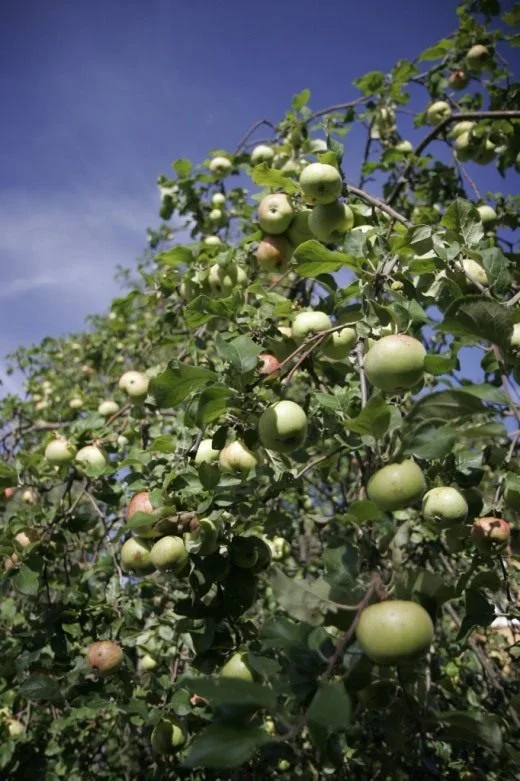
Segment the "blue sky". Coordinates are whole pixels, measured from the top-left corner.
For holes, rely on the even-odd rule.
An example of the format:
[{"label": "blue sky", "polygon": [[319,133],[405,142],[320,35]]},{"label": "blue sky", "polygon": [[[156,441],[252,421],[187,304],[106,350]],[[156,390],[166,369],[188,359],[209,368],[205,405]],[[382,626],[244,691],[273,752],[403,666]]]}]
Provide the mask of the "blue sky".
[{"label": "blue sky", "polygon": [[[2,110],[0,157],[0,244],[0,356],[20,344],[34,344],[47,335],[56,336],[82,328],[85,314],[103,311],[118,289],[112,278],[117,264],[130,266],[146,245],[145,228],[158,225],[156,177],[178,156],[203,161],[211,147],[233,148],[245,129],[257,118],[280,119],[293,94],[308,86],[312,91],[311,106],[318,108],[357,96],[351,81],[368,70],[390,68],[398,58],[411,58],[456,27],[455,1],[402,0],[397,7],[386,0],[352,3],[345,0],[255,3],[231,2],[144,0],[18,2],[6,0],[0,34],[0,103]],[[361,139],[348,140],[346,170],[354,172],[361,152]],[[478,170],[483,189],[501,187],[500,179],[486,168]]]}]

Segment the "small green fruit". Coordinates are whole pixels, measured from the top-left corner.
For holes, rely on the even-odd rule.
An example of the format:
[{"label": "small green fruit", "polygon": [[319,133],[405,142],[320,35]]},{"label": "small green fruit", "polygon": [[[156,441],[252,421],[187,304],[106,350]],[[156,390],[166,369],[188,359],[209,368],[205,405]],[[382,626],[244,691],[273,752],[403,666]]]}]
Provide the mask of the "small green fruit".
[{"label": "small green fruit", "polygon": [[270,450],[282,453],[289,453],[299,448],[304,444],[307,433],[307,417],[303,409],[297,404],[289,400],[284,400],[275,403],[266,409],[261,415],[258,426],[259,437],[262,444]]},{"label": "small green fruit", "polygon": [[239,653],[235,653],[223,666],[220,671],[220,676],[222,677],[233,678],[252,682],[254,679],[251,671],[244,661],[243,655]]},{"label": "small green fruit", "polygon": [[162,719],[154,728],[151,737],[151,744],[154,751],[158,754],[168,754],[173,753],[184,745],[186,741],[186,736],[184,732],[179,726],[168,720]]},{"label": "small green fruit", "polygon": [[150,552],[150,558],[154,566],[158,569],[164,571],[171,571],[178,573],[183,570],[188,560],[188,553],[181,537],[167,535],[155,542]]},{"label": "small green fruit", "polygon": [[367,494],[369,499],[375,502],[380,509],[390,511],[401,509],[412,505],[420,500],[426,489],[426,482],[422,471],[412,460],[406,460],[401,463],[390,464],[375,472],[369,480],[367,487]]},{"label": "small green fruit", "polygon": [[413,337],[402,334],[393,334],[381,338],[370,348],[365,357],[365,369],[366,375],[372,385],[386,392],[398,392],[410,389],[418,383],[423,377],[426,351],[422,343]]},{"label": "small green fruit", "polygon": [[447,486],[431,488],[423,497],[422,506],[422,514],[425,521],[450,525],[464,522],[468,514],[468,505],[463,495],[455,488]]},{"label": "small green fruit", "polygon": [[422,606],[412,601],[398,600],[388,600],[368,606],[361,614],[356,630],[356,637],[366,655],[376,664],[398,664],[412,660],[424,654],[431,644],[434,636],[434,628],[430,616]]}]

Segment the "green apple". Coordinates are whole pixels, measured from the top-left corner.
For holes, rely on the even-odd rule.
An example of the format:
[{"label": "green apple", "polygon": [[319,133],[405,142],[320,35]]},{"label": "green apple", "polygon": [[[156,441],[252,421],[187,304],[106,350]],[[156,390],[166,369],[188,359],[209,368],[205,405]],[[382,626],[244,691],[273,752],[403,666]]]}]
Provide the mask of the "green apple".
[{"label": "green apple", "polygon": [[467,502],[463,495],[455,488],[448,486],[441,486],[430,489],[424,496],[422,502],[422,515],[426,522],[440,523],[444,525],[452,525],[466,521],[469,509]]},{"label": "green apple", "polygon": [[87,649],[87,663],[90,668],[100,674],[108,673],[118,668],[123,661],[123,650],[119,644],[110,640],[92,642]]},{"label": "green apple", "polygon": [[495,209],[491,206],[487,204],[481,204],[476,207],[483,225],[489,227],[493,227],[497,220],[497,215]]},{"label": "green apple", "polygon": [[307,417],[303,409],[295,402],[288,400],[283,400],[273,404],[263,412],[259,420],[258,429],[260,441],[267,449],[281,453],[289,453],[299,448],[304,444],[307,433]]},{"label": "green apple", "polygon": [[262,463],[260,455],[252,452],[243,442],[236,440],[225,447],[220,451],[219,458],[219,463],[223,470],[230,472],[234,472],[246,474],[254,468]]},{"label": "green apple", "polygon": [[202,439],[199,445],[193,462],[197,465],[204,463],[212,463],[218,461],[220,451],[212,448],[212,438]]},{"label": "green apple", "polygon": [[291,202],[287,194],[283,193],[274,193],[264,197],[260,203],[258,209],[258,217],[260,225],[263,231],[268,234],[280,234],[285,232],[288,228],[294,216],[294,210]]},{"label": "green apple", "polygon": [[448,82],[450,87],[455,90],[460,90],[465,88],[469,82],[469,76],[463,69],[458,69],[451,72],[448,78]]},{"label": "green apple", "polygon": [[342,192],[343,185],[341,175],[337,168],[331,165],[322,163],[313,163],[304,168],[300,176],[299,182],[304,198],[308,203],[315,204],[329,204],[334,202]]},{"label": "green apple", "polygon": [[218,179],[224,178],[231,171],[232,167],[232,163],[228,158],[221,156],[216,156],[210,161],[209,165],[209,169],[214,176]]},{"label": "green apple", "polygon": [[254,680],[253,675],[251,671],[244,660],[243,654],[239,653],[234,653],[228,660],[221,669],[219,675],[226,678],[233,678],[251,682]]},{"label": "green apple", "polygon": [[489,282],[485,269],[476,261],[470,258],[463,258],[461,262],[465,275],[473,281],[474,280],[481,285],[487,287]]},{"label": "green apple", "polygon": [[426,109],[426,119],[429,125],[437,125],[451,116],[452,112],[450,105],[445,101],[435,101]]},{"label": "green apple", "polygon": [[357,338],[356,330],[350,327],[346,327],[338,331],[334,332],[326,339],[322,345],[321,351],[324,356],[332,360],[338,361],[345,360],[355,345]]},{"label": "green apple", "polygon": [[156,519],[156,510],[152,505],[149,492],[142,491],[135,494],[130,501],[126,510],[126,518],[129,523],[136,513],[146,514],[150,516],[150,525],[139,529],[138,533],[141,538],[154,538],[160,536],[160,533],[156,531],[151,523],[152,519]]},{"label": "green apple", "polygon": [[513,331],[510,342],[511,346],[516,348],[520,347],[520,322],[513,325]]},{"label": "green apple", "polygon": [[468,51],[466,55],[466,61],[469,69],[473,72],[478,72],[485,68],[489,61],[490,57],[489,49],[484,44],[474,44]]},{"label": "green apple", "polygon": [[140,672],[148,672],[156,668],[158,664],[157,660],[154,657],[147,653],[139,658],[138,664],[138,668]]},{"label": "green apple", "polygon": [[139,399],[145,397],[148,391],[149,379],[146,375],[140,372],[132,370],[124,373],[119,380],[118,387],[125,392],[132,398]]},{"label": "green apple", "polygon": [[264,144],[260,144],[255,146],[251,153],[251,164],[254,166],[258,165],[264,162],[271,163],[274,157],[274,150],[269,146]]},{"label": "green apple", "polygon": [[26,529],[19,532],[14,536],[14,543],[19,549],[23,550],[35,542],[37,542],[39,538],[38,534],[34,530],[30,529]]},{"label": "green apple", "polygon": [[392,511],[408,507],[418,502],[426,490],[426,483],[422,470],[412,460],[406,460],[401,463],[390,464],[376,471],[368,481],[367,490],[368,498],[376,504],[382,510]]},{"label": "green apple", "polygon": [[83,407],[83,401],[82,399],[78,397],[73,397],[69,402],[69,407],[74,410],[75,410],[79,409]]},{"label": "green apple", "polygon": [[310,151],[315,154],[319,152],[326,152],[328,149],[327,142],[323,139],[311,139],[310,142]]},{"label": "green apple", "polygon": [[434,627],[430,616],[422,606],[412,601],[400,600],[386,600],[370,605],[362,611],[356,629],[356,637],[365,654],[375,663],[380,665],[397,664],[413,660],[421,656],[429,649],[434,637]]},{"label": "green apple", "polygon": [[221,209],[226,203],[226,196],[221,192],[217,192],[212,195],[211,200],[211,204],[213,208]]},{"label": "green apple", "polygon": [[217,298],[222,298],[230,296],[236,288],[243,287],[247,281],[247,276],[243,268],[239,266],[234,266],[229,264],[225,266],[216,263],[210,267],[208,277],[208,284],[212,297]]},{"label": "green apple", "polygon": [[119,409],[119,404],[112,400],[103,400],[99,405],[97,410],[99,414],[104,415],[102,416],[108,417],[116,413]]},{"label": "green apple", "polygon": [[473,145],[472,145],[470,132],[463,132],[455,138],[453,145],[456,153],[457,159],[462,162],[468,161],[472,158],[473,150]]},{"label": "green apple", "polygon": [[169,720],[163,719],[155,725],[151,735],[151,745],[153,749],[157,754],[164,755],[174,753],[184,745],[186,741],[186,736],[184,732],[180,727]]},{"label": "green apple", "polygon": [[485,554],[501,549],[507,544],[510,538],[511,528],[509,523],[505,520],[501,518],[491,517],[483,517],[475,520],[472,526],[471,533],[471,538],[476,547]]},{"label": "green apple", "polygon": [[148,574],[154,571],[155,567],[151,560],[150,553],[150,547],[146,541],[137,537],[130,537],[123,545],[121,549],[121,561],[124,569],[141,574]]},{"label": "green apple", "polygon": [[496,145],[489,139],[479,139],[479,142],[475,145],[475,149],[473,153],[473,159],[475,163],[483,165],[489,164],[494,158],[496,154]]},{"label": "green apple", "polygon": [[25,735],[25,728],[22,722],[14,718],[10,718],[7,722],[8,731],[10,739],[16,740],[20,738]]},{"label": "green apple", "polygon": [[259,244],[256,253],[256,258],[261,269],[268,272],[282,272],[286,270],[293,254],[293,247],[287,238],[281,235],[265,235]]},{"label": "green apple", "polygon": [[267,541],[270,546],[273,560],[276,561],[280,561],[286,558],[290,553],[290,545],[284,537],[277,536],[270,540]]},{"label": "green apple", "polygon": [[89,445],[78,450],[75,457],[75,461],[81,465],[94,467],[100,469],[106,466],[106,459],[102,451],[97,447],[93,445]]},{"label": "green apple", "polygon": [[315,334],[328,330],[333,327],[332,321],[326,313],[319,311],[312,310],[299,312],[295,317],[292,324],[292,338],[299,343],[303,342],[306,338]]},{"label": "green apple", "polygon": [[476,123],[473,121],[468,121],[467,120],[454,123],[449,133],[450,137],[457,138],[462,135],[466,133],[470,134]]},{"label": "green apple", "polygon": [[421,342],[410,336],[402,334],[392,334],[379,339],[367,352],[364,363],[366,375],[372,385],[381,390],[394,393],[409,389],[415,386],[423,378],[426,351]]},{"label": "green apple", "polygon": [[349,206],[339,201],[335,201],[331,203],[318,205],[313,208],[309,217],[309,227],[314,237],[320,241],[326,244],[334,243],[340,241],[347,231],[351,230],[354,225],[354,216],[352,211]]},{"label": "green apple", "polygon": [[171,571],[178,573],[183,570],[188,560],[188,554],[182,538],[171,535],[167,535],[155,542],[150,552],[150,558],[154,566],[161,571]]},{"label": "green apple", "polygon": [[409,140],[403,140],[399,142],[394,146],[394,150],[407,154],[413,152],[414,148],[412,144]]},{"label": "green apple", "polygon": [[39,497],[38,493],[35,489],[31,488],[26,488],[22,493],[20,498],[23,503],[30,504],[37,504]]},{"label": "green apple", "polygon": [[223,243],[219,236],[217,235],[210,235],[206,237],[205,237],[203,241],[204,244],[208,246],[215,246],[220,245]]},{"label": "green apple", "polygon": [[296,213],[287,231],[287,237],[293,246],[296,247],[305,241],[313,239],[313,235],[309,226],[309,218],[311,211],[310,209],[305,209]]},{"label": "green apple", "polygon": [[214,522],[210,519],[201,519],[198,528],[194,531],[190,532],[185,535],[185,545],[189,553],[195,553],[202,556],[208,556],[214,554],[218,547],[218,529]]},{"label": "green apple", "polygon": [[69,463],[74,458],[76,451],[75,446],[65,438],[59,437],[50,442],[47,446],[44,453],[46,460],[55,465],[59,465]]},{"label": "green apple", "polygon": [[221,209],[217,208],[213,208],[209,213],[208,217],[210,221],[216,223],[220,223],[223,219],[224,215]]}]

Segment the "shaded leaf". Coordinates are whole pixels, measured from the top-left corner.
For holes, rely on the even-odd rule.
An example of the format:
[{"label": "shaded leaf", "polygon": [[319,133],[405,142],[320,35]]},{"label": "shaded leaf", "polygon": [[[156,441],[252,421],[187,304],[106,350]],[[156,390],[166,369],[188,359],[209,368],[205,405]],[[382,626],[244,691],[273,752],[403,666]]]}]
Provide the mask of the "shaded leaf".
[{"label": "shaded leaf", "polygon": [[454,334],[472,338],[478,341],[483,340],[508,348],[513,330],[513,321],[511,312],[508,308],[496,301],[487,297],[474,295],[461,297],[452,302],[446,311],[443,322],[438,326],[440,330]]},{"label": "shaded leaf", "polygon": [[236,679],[230,677],[214,678],[207,677],[193,678],[182,678],[182,685],[202,697],[218,705],[223,704],[233,704],[274,709],[276,705],[276,696],[273,690],[258,683]]},{"label": "shaded leaf", "polygon": [[326,681],[321,683],[312,701],[308,711],[308,717],[309,721],[319,725],[331,731],[338,731],[346,729],[350,725],[352,709],[351,701],[346,691],[342,681]]},{"label": "shaded leaf", "polygon": [[58,682],[42,674],[34,674],[21,684],[18,691],[19,695],[27,699],[35,701],[55,700],[60,694],[60,688]]},{"label": "shaded leaf", "polygon": [[207,369],[176,361],[171,361],[165,371],[150,380],[149,391],[154,398],[158,406],[162,408],[170,408],[179,404],[201,386],[216,378],[215,373]]},{"label": "shaded leaf", "polygon": [[260,728],[246,728],[214,723],[200,732],[191,745],[187,756],[183,764],[188,767],[223,768],[237,767],[252,758],[258,748],[270,740],[269,735]]},{"label": "shaded leaf", "polygon": [[338,271],[343,268],[349,268],[355,271],[359,270],[359,262],[354,256],[341,252],[329,250],[316,240],[308,240],[299,245],[296,249],[293,256],[297,262],[296,272],[301,276],[309,278],[315,278],[323,274]]}]

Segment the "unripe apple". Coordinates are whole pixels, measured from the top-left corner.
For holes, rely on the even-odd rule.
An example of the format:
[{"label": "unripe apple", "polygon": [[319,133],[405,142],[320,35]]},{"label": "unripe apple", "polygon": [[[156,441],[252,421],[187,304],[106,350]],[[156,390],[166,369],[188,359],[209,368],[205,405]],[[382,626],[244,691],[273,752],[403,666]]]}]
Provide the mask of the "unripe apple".
[{"label": "unripe apple", "polygon": [[429,106],[426,111],[426,119],[429,125],[437,125],[451,116],[452,112],[450,105],[445,101],[436,101]]},{"label": "unripe apple", "polygon": [[160,755],[173,753],[185,744],[186,740],[186,736],[183,730],[177,725],[168,720],[163,719],[157,723],[152,732],[151,739],[151,744],[154,751]]},{"label": "unripe apple", "polygon": [[376,503],[380,509],[390,511],[401,509],[417,503],[423,495],[426,489],[426,483],[422,470],[412,460],[406,460],[401,463],[390,464],[376,471],[368,481],[367,490],[368,498]]},{"label": "unripe apple", "polygon": [[106,459],[102,451],[97,447],[93,445],[89,445],[82,448],[78,451],[75,457],[75,461],[80,464],[86,466],[91,466],[100,469],[106,466]]},{"label": "unripe apple", "polygon": [[[142,491],[135,494],[130,501],[126,510],[126,518],[129,523],[136,513],[143,513],[154,517],[156,507],[155,509],[151,502],[149,491]],[[139,529],[138,533],[141,538],[154,538],[160,536],[160,533],[155,530],[151,524],[148,528]]]},{"label": "unripe apple", "polygon": [[464,272],[467,276],[481,285],[487,287],[489,283],[486,271],[479,263],[472,259],[468,258],[464,258],[461,262]]},{"label": "unripe apple", "polygon": [[46,400],[43,400],[36,402],[35,407],[36,411],[40,411],[49,407],[49,402]]},{"label": "unripe apple", "polygon": [[89,645],[87,652],[87,662],[90,668],[100,674],[107,674],[120,666],[124,657],[122,647],[117,643],[110,640],[96,641]]},{"label": "unripe apple", "polygon": [[327,143],[324,139],[311,139],[310,142],[310,151],[315,154],[319,152],[325,152],[328,150]]},{"label": "unripe apple", "polygon": [[301,164],[298,160],[291,157],[287,162],[285,162],[281,169],[282,173],[288,175],[295,174],[295,175],[299,174],[302,168]]},{"label": "unripe apple", "polygon": [[412,601],[400,600],[387,600],[370,605],[362,611],[356,629],[356,637],[364,652],[374,663],[382,665],[403,663],[419,657],[427,651],[433,641],[434,627],[430,616],[422,606]]},{"label": "unripe apple", "polygon": [[254,679],[251,671],[245,662],[243,654],[235,653],[230,658],[223,666],[220,671],[219,676],[227,678],[233,678],[252,682]]},{"label": "unripe apple", "polygon": [[185,545],[188,552],[192,552],[202,556],[208,556],[214,553],[218,547],[218,529],[214,522],[210,519],[201,519],[198,527],[195,531],[189,532],[185,535]]},{"label": "unripe apple", "polygon": [[267,541],[270,546],[273,560],[276,561],[281,561],[289,555],[290,551],[290,546],[288,542],[283,537],[277,536],[272,539]]},{"label": "unripe apple", "polygon": [[226,197],[222,192],[217,192],[212,195],[211,203],[214,208],[220,208],[224,206],[226,202]]},{"label": "unripe apple", "polygon": [[365,373],[372,385],[386,392],[398,392],[409,389],[416,385],[423,378],[426,351],[422,343],[413,337],[402,334],[392,334],[379,339],[368,351],[365,357]]},{"label": "unripe apple", "polygon": [[220,451],[219,458],[219,465],[226,471],[228,471],[246,474],[254,468],[262,463],[261,455],[253,453],[243,442],[236,440],[225,447]]},{"label": "unripe apple", "polygon": [[83,401],[81,398],[75,397],[76,398],[72,398],[69,402],[69,407],[74,410],[79,409],[83,407]]},{"label": "unripe apple", "polygon": [[220,223],[222,220],[224,215],[222,211],[217,208],[215,208],[210,211],[208,216],[210,221],[216,223]]},{"label": "unripe apple", "polygon": [[466,55],[466,60],[469,70],[476,72],[480,71],[486,67],[490,57],[490,53],[488,48],[481,44],[474,44],[468,51]]},{"label": "unripe apple", "polygon": [[474,162],[481,165],[485,165],[489,163],[494,159],[496,152],[496,145],[489,139],[479,139],[479,143],[476,145],[473,157]]},{"label": "unripe apple", "polygon": [[494,208],[487,204],[481,204],[476,207],[483,225],[491,227],[494,225],[497,220],[497,216],[496,212]]},{"label": "unripe apple", "polygon": [[472,130],[476,123],[473,121],[466,120],[454,123],[449,133],[450,137],[457,138],[466,133],[470,134]]},{"label": "unripe apple", "polygon": [[23,550],[35,542],[39,540],[38,534],[34,530],[28,529],[18,532],[14,537],[14,541],[17,547]]},{"label": "unripe apple", "polygon": [[208,283],[212,297],[217,298],[229,297],[236,288],[243,287],[247,280],[246,273],[242,267],[229,265],[225,266],[216,263],[210,267],[208,278]]},{"label": "unripe apple", "polygon": [[75,457],[76,449],[74,445],[64,438],[59,437],[50,442],[45,449],[45,456],[46,460],[55,465],[59,465],[68,463]]},{"label": "unripe apple", "polygon": [[344,360],[352,350],[357,340],[357,335],[355,329],[350,327],[346,327],[333,333],[323,342],[321,351],[324,356],[332,360],[339,361]]},{"label": "unripe apple", "polygon": [[299,312],[294,319],[292,325],[292,337],[298,342],[302,342],[308,337],[323,331],[325,331],[333,327],[332,323],[328,315],[324,312],[311,310]]},{"label": "unripe apple", "polygon": [[4,568],[6,572],[8,572],[19,567],[21,563],[21,560],[17,553],[12,553],[11,556],[6,557],[4,561]]},{"label": "unripe apple", "polygon": [[279,235],[266,235],[259,244],[256,253],[256,257],[259,265],[264,271],[271,272],[282,272],[286,270],[293,253],[293,247],[285,236]]},{"label": "unripe apple", "polygon": [[332,165],[320,163],[313,163],[304,168],[300,176],[300,187],[306,201],[312,204],[329,204],[334,202],[341,193],[343,185],[340,172]]},{"label": "unripe apple", "polygon": [[111,400],[105,400],[100,403],[98,407],[98,413],[106,417],[108,417],[116,413],[119,409],[119,405],[115,401]]},{"label": "unripe apple", "polygon": [[121,549],[121,561],[124,569],[135,572],[139,574],[148,574],[154,571],[155,568],[150,557],[150,548],[145,540],[135,537],[130,537],[124,544]]},{"label": "unripe apple", "polygon": [[152,562],[157,569],[164,571],[168,570],[177,573],[181,572],[184,568],[188,560],[188,553],[181,537],[171,535],[167,535],[155,542],[150,552],[150,557]]},{"label": "unripe apple", "polygon": [[215,235],[211,235],[204,238],[203,243],[208,246],[213,246],[220,245],[223,243],[219,236]]},{"label": "unripe apple", "polygon": [[457,159],[462,162],[470,160],[473,153],[473,148],[471,142],[470,132],[463,132],[455,138],[453,145],[456,153]]},{"label": "unripe apple", "polygon": [[263,231],[268,234],[280,234],[287,230],[294,216],[294,209],[288,196],[284,193],[276,193],[265,196],[260,203],[258,209],[258,217],[260,225]]},{"label": "unripe apple", "polygon": [[25,733],[25,728],[22,722],[17,719],[9,718],[7,722],[9,737],[14,740],[21,738]]},{"label": "unripe apple", "polygon": [[351,230],[354,225],[354,216],[352,211],[348,205],[339,201],[335,201],[331,203],[318,205],[313,208],[309,217],[309,227],[314,237],[320,241],[327,244],[334,243],[340,241],[347,231]]},{"label": "unripe apple", "polygon": [[140,672],[147,672],[152,670],[157,667],[158,663],[150,654],[146,653],[139,659],[138,664],[138,668]]},{"label": "unripe apple", "polygon": [[511,528],[509,523],[504,519],[493,517],[483,517],[474,521],[471,531],[471,538],[475,545],[482,553],[486,554],[498,550],[506,545],[510,538]]},{"label": "unripe apple", "polygon": [[232,169],[232,165],[231,161],[227,158],[222,156],[216,156],[210,161],[209,165],[209,169],[214,176],[218,179],[224,178]]},{"label": "unripe apple", "polygon": [[277,376],[280,365],[279,361],[273,354],[263,353],[258,356],[259,366],[258,373],[273,379]]},{"label": "unripe apple", "polygon": [[293,401],[283,400],[273,404],[264,411],[259,419],[258,430],[261,443],[270,450],[282,453],[289,453],[299,448],[304,444],[307,433],[307,417],[303,409]]},{"label": "unripe apple", "polygon": [[422,514],[425,521],[435,523],[440,523],[444,525],[452,525],[464,522],[467,517],[469,508],[466,500],[462,494],[455,488],[447,486],[431,488],[424,496],[422,502]]},{"label": "unripe apple", "polygon": [[137,371],[128,371],[123,374],[119,380],[118,387],[126,392],[129,397],[138,399],[145,397],[148,391],[149,379],[145,374]]},{"label": "unripe apple", "polygon": [[511,338],[510,343],[512,347],[520,347],[520,322],[513,325],[513,332]]},{"label": "unripe apple", "polygon": [[37,504],[39,497],[38,493],[35,489],[31,488],[27,488],[22,492],[21,497],[21,501],[28,504]]},{"label": "unripe apple", "polygon": [[263,162],[269,163],[273,160],[274,156],[274,151],[271,147],[264,144],[259,144],[252,150],[251,155],[251,164],[254,166],[258,165]]},{"label": "unripe apple", "polygon": [[296,213],[287,231],[287,237],[293,246],[296,247],[305,241],[312,239],[313,235],[309,226],[309,218],[311,211],[310,209],[305,209]]},{"label": "unripe apple", "polygon": [[449,74],[448,81],[449,85],[452,89],[456,90],[460,90],[465,88],[469,82],[469,76],[464,70],[458,69]]},{"label": "unripe apple", "polygon": [[407,154],[413,152],[413,146],[409,140],[403,140],[395,145],[394,149],[399,152]]},{"label": "unripe apple", "polygon": [[197,465],[204,463],[212,463],[218,461],[220,452],[221,450],[213,449],[211,437],[202,440],[199,445],[193,462]]}]

